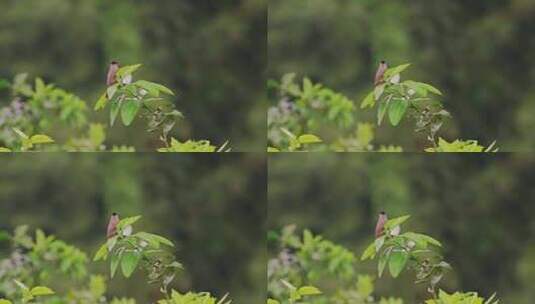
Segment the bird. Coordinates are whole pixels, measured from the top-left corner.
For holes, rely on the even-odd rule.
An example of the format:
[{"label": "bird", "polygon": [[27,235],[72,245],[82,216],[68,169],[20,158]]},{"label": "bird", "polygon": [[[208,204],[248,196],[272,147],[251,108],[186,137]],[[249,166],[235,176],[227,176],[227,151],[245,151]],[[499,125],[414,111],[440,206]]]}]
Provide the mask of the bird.
[{"label": "bird", "polygon": [[107,227],[107,237],[108,239],[112,237],[116,234],[117,226],[120,220],[118,214],[114,212],[112,214]]},{"label": "bird", "polygon": [[119,62],[115,61],[112,61],[109,66],[108,72],[107,75],[107,80],[106,82],[107,86],[110,86],[116,83],[117,81],[116,77],[117,71],[118,71],[120,66]]},{"label": "bird", "polygon": [[384,226],[388,219],[388,218],[385,212],[383,211],[379,213],[379,215],[375,230],[375,234],[376,238],[378,238],[383,235],[384,231]]},{"label": "bird", "polygon": [[384,81],[384,79],[383,78],[385,73],[388,68],[388,65],[385,60],[381,61],[376,73],[374,81],[374,85],[376,86]]}]

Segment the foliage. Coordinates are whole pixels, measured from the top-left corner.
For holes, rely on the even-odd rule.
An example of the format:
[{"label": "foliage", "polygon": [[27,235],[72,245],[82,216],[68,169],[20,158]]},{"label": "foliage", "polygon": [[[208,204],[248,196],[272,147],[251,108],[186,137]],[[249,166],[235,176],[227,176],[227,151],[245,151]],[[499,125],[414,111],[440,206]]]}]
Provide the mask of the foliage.
[{"label": "foliage", "polygon": [[183,269],[182,264],[177,261],[171,252],[161,249],[161,245],[174,246],[172,242],[162,236],[142,231],[133,234],[132,225],[139,220],[142,216],[136,216],[123,219],[118,223],[116,235],[110,238],[99,248],[94,257],[93,261],[106,260],[110,256],[110,275],[112,279],[120,265],[124,277],[129,278],[139,266],[146,272],[149,284],[159,284],[159,290],[166,295],[168,294],[168,286],[174,279],[178,271]]},{"label": "foliage", "polygon": [[[313,292],[314,297],[307,298],[305,302],[296,302],[298,303],[390,303],[388,299],[383,298],[377,299],[373,296],[374,288],[374,279],[368,275],[358,274],[356,270],[357,264],[357,259],[351,251],[318,235],[314,235],[306,229],[301,237],[296,234],[296,226],[285,226],[280,233],[272,232],[270,239],[276,240],[277,246],[280,250],[277,255],[268,262],[268,297],[281,303],[293,303],[298,297],[291,294],[300,290],[297,286],[302,286]],[[328,278],[336,282],[333,286],[316,288],[312,286],[320,286]]]},{"label": "foliage", "polygon": [[[284,280],[280,281],[288,288],[289,292],[289,298],[285,300],[289,303],[299,303],[305,298],[309,296],[314,296],[322,294],[320,290],[313,286],[309,286],[297,287]],[[280,304],[280,302],[276,300],[270,298],[267,300],[267,304]]]},{"label": "foliage", "polygon": [[[437,147],[437,134],[447,118],[451,117],[450,113],[444,109],[442,102],[436,96],[442,96],[442,92],[430,84],[409,80],[402,81],[402,74],[411,64],[403,64],[398,66],[390,68],[385,71],[381,81],[376,84],[374,90],[365,97],[361,104],[361,109],[372,108],[377,104],[377,124],[380,125],[387,114],[390,122],[392,126],[397,126],[406,115],[415,120],[415,132],[422,132],[433,147]],[[459,147],[449,146],[454,149],[447,150],[439,148],[434,149],[435,152],[463,152],[466,145],[477,146],[477,141],[468,141],[463,146]],[[463,143],[463,141],[456,140],[455,142]],[[484,152],[475,150],[469,152]],[[428,148],[427,151],[434,148]]]},{"label": "foliage", "polygon": [[230,300],[226,300],[227,296],[226,294],[223,298],[219,299],[212,297],[208,292],[195,293],[189,292],[185,294],[181,294],[177,291],[173,290],[171,294],[171,298],[166,300],[162,300],[158,301],[158,304],[181,304],[185,303],[190,304],[230,304],[231,302]]},{"label": "foliage", "polygon": [[[27,74],[21,74],[16,76],[12,83],[5,81],[5,87],[10,88],[14,99],[9,106],[0,109],[0,142],[6,146],[0,148],[0,152],[23,151],[107,151],[105,143],[107,135],[103,124],[89,122],[86,102],[74,95],[56,87],[51,84],[45,84],[42,79],[37,78],[34,87],[27,83]],[[110,128],[114,125],[116,119],[120,115],[122,123],[126,126],[130,126],[137,117],[143,117],[147,122],[147,132],[152,133],[158,132],[158,137],[165,147],[160,150],[167,152],[187,152],[198,150],[205,152],[220,152],[215,149],[207,149],[212,145],[207,141],[198,142],[188,141],[188,145],[178,148],[173,148],[174,138],[169,145],[168,135],[175,126],[177,119],[183,117],[182,113],[175,109],[174,103],[164,97],[175,95],[171,90],[160,84],[144,80],[133,80],[133,74],[142,66],[138,64],[120,68],[116,75],[116,82],[107,88],[95,105],[96,112],[110,105]],[[55,142],[50,136],[44,134],[59,134],[58,137],[65,137],[65,130],[69,130],[64,143]],[[122,148],[112,146],[111,151],[131,151],[134,147]],[[31,137],[25,134],[36,134]]]},{"label": "foliage", "polygon": [[416,275],[415,284],[419,284],[423,283],[428,285],[427,291],[431,294],[432,298],[425,303],[430,304],[455,304],[474,303],[497,304],[499,300],[494,300],[495,295],[485,301],[485,299],[478,297],[477,293],[472,292],[464,293],[457,292],[450,295],[441,290],[437,290],[437,287],[447,270],[451,270],[451,266],[447,263],[436,249],[436,247],[442,247],[441,243],[428,235],[412,232],[401,233],[401,225],[407,221],[410,216],[406,215],[388,220],[384,225],[384,229],[381,236],[377,237],[365,250],[362,255],[361,260],[372,259],[378,258],[378,276],[381,277],[385,268],[388,264],[389,271],[392,277],[396,278],[406,269],[410,269],[414,271]]},{"label": "foliage", "polygon": [[492,143],[489,147],[485,147],[478,144],[478,142],[474,140],[470,140],[466,141],[456,140],[450,143],[440,137],[438,140],[438,144],[436,147],[428,148],[427,147],[426,152],[498,152],[498,148],[494,148],[495,142]]},{"label": "foliage", "polygon": [[487,300],[481,297],[479,297],[477,293],[473,292],[464,293],[456,292],[452,294],[449,294],[441,290],[440,289],[439,294],[437,299],[431,299],[425,302],[428,304],[498,304],[499,302],[498,300],[494,300],[495,296],[493,296]]},{"label": "foliage", "polygon": [[[22,295],[21,303],[30,303],[34,301],[31,301],[35,299],[38,297],[50,295],[52,295],[55,293],[50,288],[42,286],[38,286],[31,288],[30,288],[24,284],[16,280],[13,281],[18,285],[18,287],[21,289]],[[4,299],[0,299],[0,304],[12,304],[12,302],[8,300]]]},{"label": "foliage", "polygon": [[[0,293],[8,299],[0,299],[1,304],[10,304],[16,299],[21,299],[22,303],[74,303],[95,304],[99,303],[122,304],[135,304],[135,300],[126,298],[120,298],[107,299],[105,295],[107,287],[104,277],[100,275],[88,275],[88,260],[86,254],[75,247],[67,244],[50,235],[46,236],[41,230],[37,230],[34,239],[27,234],[28,226],[21,226],[15,229],[14,234],[8,236],[15,249],[9,258],[0,261]],[[172,253],[162,248],[164,246],[173,246],[172,242],[162,236],[141,231],[134,233],[132,226],[141,216],[136,216],[123,219],[117,224],[117,234],[106,241],[95,254],[94,261],[110,259],[110,274],[112,279],[120,265],[124,277],[129,278],[137,268],[141,268],[147,273],[147,284],[157,284],[167,300],[161,300],[157,303],[215,303],[216,299],[208,293],[195,293],[189,292],[183,295],[174,290],[168,290],[168,287],[175,277],[178,270],[182,269],[182,265],[176,261]],[[76,282],[77,288],[68,289],[65,295],[57,295],[49,288],[40,285],[32,288],[26,287],[43,283],[58,284],[59,274],[64,274]],[[224,302],[228,296],[224,296],[217,304],[230,304],[230,300]],[[45,300],[41,296],[51,296]]]},{"label": "foliage", "polygon": [[163,95],[175,95],[172,91],[166,87],[160,84],[144,80],[133,81],[133,74],[141,67],[141,63],[133,65],[122,67],[117,71],[114,83],[109,86],[99,99],[95,105],[95,111],[103,109],[110,103],[110,125],[113,126],[118,115],[120,114],[122,121],[125,126],[131,125],[137,115],[145,117],[148,121],[148,131],[153,132],[159,130],[162,141],[167,142],[167,136],[176,123],[176,119],[183,117],[182,113],[175,109],[174,104],[163,97]]},{"label": "foliage", "polygon": [[[289,303],[374,303],[382,304],[391,303],[403,303],[402,299],[390,298],[377,298],[373,295],[376,284],[371,276],[356,273],[356,258],[350,251],[319,236],[314,236],[309,230],[304,230],[302,238],[295,234],[296,226],[286,226],[279,233],[271,232],[269,239],[276,240],[283,249],[277,257],[270,260],[268,266],[268,304]],[[386,221],[381,235],[364,250],[361,260],[378,258],[377,274],[380,279],[387,267],[392,277],[397,278],[404,270],[414,270],[416,277],[415,284],[426,284],[431,297],[425,304],[456,304],[473,303],[498,304],[495,295],[486,300],[473,292],[464,293],[456,292],[451,295],[437,288],[446,271],[452,269],[436,249],[442,246],[440,242],[425,234],[410,232],[401,233],[401,225],[408,220],[410,216],[402,216]],[[315,297],[309,298],[304,302],[295,302],[302,298],[294,293],[301,290],[289,282],[320,286],[326,277],[333,277],[336,281],[335,287],[326,285],[322,294],[317,287],[305,287]]]},{"label": "foliage", "polygon": [[[345,96],[319,84],[314,84],[309,78],[304,78],[302,84],[296,83],[296,74],[287,74],[282,77],[281,82],[271,81],[269,85],[273,94],[279,99],[278,104],[268,109],[268,141],[270,152],[285,151],[321,151],[325,150],[344,151],[373,151],[374,147],[371,143],[374,137],[373,127],[369,124],[357,123],[355,117],[357,111],[353,101]],[[337,132],[337,138],[331,143],[322,141],[317,134],[322,133],[332,133]],[[306,141],[301,142],[302,135]]]},{"label": "foliage", "polygon": [[[296,74],[287,74],[282,77],[280,82],[273,81],[269,83],[279,102],[268,110],[268,152],[309,150],[314,151],[328,150],[333,151],[381,151],[390,150],[401,151],[401,148],[393,146],[374,148],[374,128],[371,123],[357,123],[358,112],[353,101],[343,95],[312,81],[305,77],[302,84],[296,83]],[[424,134],[432,147],[424,149],[429,152],[462,152],[469,149],[473,152],[491,152],[494,143],[487,149],[476,151],[478,146],[476,141],[463,141],[457,140],[448,149],[444,149],[444,141],[437,138],[437,134],[447,118],[451,116],[436,96],[441,96],[442,92],[430,84],[409,80],[402,81],[401,75],[411,64],[404,64],[386,70],[382,81],[377,84],[372,92],[368,93],[361,104],[361,109],[377,107],[377,127],[381,125],[386,116],[392,126],[397,127],[406,115],[415,120],[415,132]],[[328,143],[311,147],[304,147],[295,139],[300,137],[299,134],[325,134],[330,138]]]},{"label": "foliage", "polygon": [[226,149],[228,142],[224,143],[221,147],[217,148],[216,146],[211,145],[209,141],[203,140],[199,141],[195,141],[189,140],[183,143],[174,138],[171,138],[171,144],[167,147],[158,149],[158,152],[230,152],[230,148]]}]

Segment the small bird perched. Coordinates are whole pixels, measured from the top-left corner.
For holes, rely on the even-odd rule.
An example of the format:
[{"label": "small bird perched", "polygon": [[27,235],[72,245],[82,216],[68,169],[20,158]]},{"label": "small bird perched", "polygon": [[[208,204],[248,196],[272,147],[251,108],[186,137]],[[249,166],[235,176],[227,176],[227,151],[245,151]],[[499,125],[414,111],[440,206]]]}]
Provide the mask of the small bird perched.
[{"label": "small bird perched", "polygon": [[376,86],[384,81],[384,79],[383,78],[385,73],[388,68],[388,65],[385,60],[381,61],[376,73],[374,81],[374,85]]},{"label": "small bird perched", "polygon": [[383,235],[384,231],[384,226],[388,219],[386,213],[383,211],[379,213],[379,215],[375,230],[375,234],[376,238],[378,238]]},{"label": "small bird perched", "polygon": [[119,222],[120,221],[118,213],[113,212],[108,224],[107,229],[107,238],[109,238],[113,237],[116,233],[117,225]]},{"label": "small bird perched", "polygon": [[116,83],[117,82],[116,75],[120,67],[119,63],[116,61],[112,61],[109,66],[108,72],[107,75],[107,80],[106,82],[107,86],[110,86]]}]

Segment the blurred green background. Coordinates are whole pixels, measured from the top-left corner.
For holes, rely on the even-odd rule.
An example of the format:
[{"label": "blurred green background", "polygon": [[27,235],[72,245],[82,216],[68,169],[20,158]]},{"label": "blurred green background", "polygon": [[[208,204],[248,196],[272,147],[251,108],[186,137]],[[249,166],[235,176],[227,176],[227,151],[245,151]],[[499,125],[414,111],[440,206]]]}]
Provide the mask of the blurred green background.
[{"label": "blurred green background", "polygon": [[[176,255],[186,268],[174,281],[173,287],[181,291],[209,291],[220,297],[229,292],[234,303],[260,303],[265,300],[266,274],[265,226],[266,198],[266,163],[261,156],[244,154],[167,156],[144,154],[77,154],[27,154],[14,157],[3,156],[0,183],[0,230],[10,230],[18,225],[29,224],[33,230],[39,228],[84,250],[92,257],[105,238],[106,226],[111,212],[117,212],[123,216],[143,215],[143,219],[133,228],[160,234],[172,240],[176,245]],[[139,303],[152,303],[160,294],[154,287],[146,284],[143,274],[138,272],[129,280],[117,276],[109,282],[109,296],[135,297]],[[98,262],[90,264],[90,269],[97,273],[109,274],[109,264]],[[59,292],[71,284],[58,279],[49,285]],[[0,248],[0,259],[4,257],[7,248]]]},{"label": "blurred green background", "polygon": [[[92,107],[105,88],[105,79],[108,65],[111,60],[118,60],[124,65],[139,63],[145,64],[137,77],[164,84],[179,94],[175,103],[186,117],[175,129],[175,135],[182,139],[209,139],[219,146],[229,139],[233,151],[263,150],[265,146],[265,86],[264,73],[266,62],[266,0],[203,0],[199,1],[177,0],[144,1],[126,0],[97,0],[93,1],[75,0],[11,0],[3,1],[0,13],[0,78],[10,79],[16,74],[26,72],[33,78],[38,76],[80,96]],[[133,128],[115,127],[108,131],[111,143],[144,146],[148,141],[143,122],[137,122]],[[100,114],[96,119],[106,123],[108,114]],[[0,100],[0,106],[8,105],[9,100]]]},{"label": "blurred green background", "polygon": [[[478,156],[455,154],[443,155],[403,154],[368,154],[336,155],[303,154],[270,155],[268,163],[268,230],[279,229],[288,224],[296,224],[300,230],[307,228],[345,246],[360,257],[364,249],[374,238],[374,231],[378,213],[384,209],[391,218],[407,214],[413,215],[404,229],[428,234],[442,242],[446,261],[451,262],[454,271],[447,274],[441,286],[447,290],[479,291],[487,297],[496,292],[503,303],[525,304],[533,303],[535,292],[532,287],[535,278],[535,190],[532,185],[535,178],[535,157],[529,154],[505,154]],[[422,286],[414,287],[412,273],[404,273],[396,281],[387,276],[376,282],[378,296],[402,296],[406,303],[420,303],[426,294]],[[358,272],[376,276],[376,261],[359,263]],[[270,257],[276,254],[276,248],[270,245]]]},{"label": "blurred green background", "polygon": [[[278,79],[285,73],[295,72],[300,76],[306,76],[348,96],[359,104],[373,86],[373,76],[380,60],[386,59],[392,66],[409,62],[413,64],[404,77],[430,83],[443,90],[445,106],[454,117],[446,123],[441,135],[450,141],[456,138],[480,140],[486,146],[496,139],[501,151],[529,151],[535,148],[535,140],[531,131],[535,126],[535,87],[535,66],[531,55],[535,52],[535,2],[530,0],[448,0],[385,1],[367,0],[272,0],[269,7],[268,44],[268,78]],[[382,125],[377,135],[377,143],[400,145],[407,148],[420,147],[426,140],[412,135],[412,123],[404,121],[400,129]],[[375,122],[375,113],[367,110],[358,117],[359,121]]]}]

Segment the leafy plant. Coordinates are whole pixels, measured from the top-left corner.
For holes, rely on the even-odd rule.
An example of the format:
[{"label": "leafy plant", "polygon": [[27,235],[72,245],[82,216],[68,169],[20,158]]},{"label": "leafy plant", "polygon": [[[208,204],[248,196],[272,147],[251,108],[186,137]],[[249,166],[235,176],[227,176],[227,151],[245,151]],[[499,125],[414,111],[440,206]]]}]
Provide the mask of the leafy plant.
[{"label": "leafy plant", "polygon": [[[32,303],[34,299],[38,297],[52,295],[55,293],[50,288],[42,286],[38,286],[31,288],[27,287],[26,285],[21,282],[14,280],[14,281],[19,287],[22,293],[22,298],[20,299],[21,303]],[[0,299],[0,304],[12,304],[12,302],[8,300],[4,299]]]},{"label": "leafy plant", "polygon": [[162,293],[168,296],[168,287],[175,277],[178,270],[183,269],[182,264],[177,261],[172,253],[162,248],[162,245],[173,247],[173,243],[164,237],[154,234],[141,231],[134,234],[132,225],[139,220],[142,216],[136,216],[123,219],[117,224],[117,234],[106,241],[95,254],[93,261],[106,260],[110,257],[110,276],[113,278],[120,265],[123,276],[129,278],[139,266],[147,273],[149,283],[154,284],[158,284]]},{"label": "leafy plant", "polygon": [[148,120],[148,131],[161,131],[160,136],[161,140],[167,143],[167,136],[176,123],[176,119],[183,117],[182,113],[175,109],[174,104],[164,97],[166,95],[174,96],[174,93],[168,88],[160,84],[144,80],[133,81],[133,75],[141,66],[141,64],[136,64],[123,67],[117,71],[116,76],[115,83],[111,84],[101,96],[95,105],[95,111],[103,109],[110,103],[110,125],[114,125],[116,119],[120,114],[122,122],[125,126],[129,126],[139,114]]},{"label": "leafy plant", "polygon": [[[113,151],[134,151],[134,147],[124,146],[107,148],[105,144],[107,131],[103,124],[88,121],[87,103],[75,95],[58,88],[51,84],[47,84],[38,77],[33,86],[27,82],[28,74],[16,75],[12,82],[4,81],[0,88],[10,88],[13,98],[10,105],[0,109],[0,152],[27,151]],[[175,95],[170,89],[160,84],[144,80],[133,80],[133,75],[142,66],[138,64],[122,67],[116,74],[116,82],[108,87],[95,104],[94,110],[99,111],[109,106],[111,128],[119,116],[124,126],[130,126],[137,117],[143,117],[147,122],[147,132],[158,133],[158,138],[164,147],[158,150],[165,152],[221,152],[228,149],[226,142],[222,148],[209,149],[213,146],[206,140],[195,142],[188,139],[182,146],[179,141],[168,137],[179,119],[184,117],[168,98]],[[69,129],[69,137],[65,140],[59,136],[52,136],[58,141],[52,141],[51,137],[43,134],[55,134]],[[26,134],[35,134],[35,138],[26,136]]]},{"label": "leafy plant", "polygon": [[[105,276],[99,275],[90,275],[88,271],[89,260],[84,252],[50,235],[46,236],[42,230],[36,230],[35,237],[29,235],[27,226],[16,227],[14,234],[0,233],[0,239],[8,239],[15,249],[9,257],[0,261],[0,294],[6,298],[0,300],[0,304],[21,303],[51,303],[118,304],[136,304],[135,300],[127,298],[119,298],[107,299],[105,295],[107,289]],[[94,261],[110,259],[110,275],[112,279],[120,267],[123,276],[128,278],[138,269],[144,270],[148,284],[156,284],[166,299],[157,301],[162,304],[180,304],[184,303],[199,304],[231,304],[227,294],[218,300],[206,292],[197,293],[189,292],[182,294],[175,290],[170,290],[169,286],[182,266],[168,249],[173,247],[173,242],[161,236],[143,231],[133,233],[133,225],[142,217],[136,216],[123,219],[117,224],[117,233],[103,244],[95,254]],[[42,286],[50,284],[61,284],[59,274],[66,276],[69,282],[62,285],[62,289],[67,289],[65,296],[53,293],[51,289]],[[47,295],[46,300],[40,298]],[[68,289],[69,284],[74,284]],[[37,286],[31,288],[25,286]]]},{"label": "leafy plant", "polygon": [[37,145],[50,144],[55,141],[47,135],[39,134],[31,136],[26,135],[26,134],[17,128],[13,128],[13,130],[20,138],[20,142],[15,143],[13,150],[6,148],[0,147],[0,152],[4,152],[21,151],[19,152],[29,151]]},{"label": "leafy plant", "polygon": [[[484,152],[482,151],[462,151],[458,150],[450,151],[444,151],[438,147],[437,140],[437,134],[443,125],[446,119],[451,118],[451,114],[445,109],[439,97],[443,95],[441,91],[430,84],[409,80],[402,81],[402,73],[410,67],[409,63],[390,68],[385,71],[381,81],[376,84],[373,90],[364,99],[361,104],[361,109],[377,107],[377,123],[379,126],[387,115],[392,126],[397,126],[402,120],[406,116],[413,118],[415,122],[415,131],[424,133],[433,148],[426,149],[426,151],[435,150],[434,152]],[[469,146],[478,141],[466,141]],[[462,150],[465,145],[458,148]],[[456,140],[456,142],[464,142],[462,141]]]},{"label": "leafy plant", "polygon": [[171,294],[171,299],[162,300],[158,301],[158,304],[231,304],[231,300],[227,300],[228,295],[226,295],[222,298],[218,300],[218,299],[210,295],[210,293],[205,292],[199,293],[195,293],[189,292],[185,294],[181,294],[177,291],[173,290]]},{"label": "leafy plant", "polygon": [[451,266],[445,261],[436,248],[442,247],[441,243],[428,235],[412,232],[401,233],[401,225],[411,217],[407,215],[388,220],[384,225],[384,229],[381,235],[374,240],[365,250],[362,255],[361,260],[378,258],[378,276],[381,277],[387,266],[392,277],[396,278],[405,270],[413,270],[415,274],[415,284],[427,284],[427,291],[431,294],[432,299],[426,301],[426,304],[459,304],[476,303],[485,304],[498,303],[494,295],[486,301],[473,292],[464,293],[456,292],[450,295],[443,291],[436,288],[447,271],[451,270]]},{"label": "leafy plant", "polygon": [[[270,232],[270,239],[275,240],[280,251],[277,255],[268,262],[268,298],[279,303],[292,303],[297,300],[303,301],[303,299],[296,296],[292,297],[292,293],[297,293],[301,289],[293,286],[301,286],[306,287],[305,291],[313,291],[313,297],[307,297],[303,303],[390,303],[388,299],[384,298],[377,299],[373,296],[374,288],[373,278],[368,275],[359,274],[356,270],[358,260],[351,251],[318,235],[314,235],[308,230],[304,231],[302,237],[297,235],[295,225],[285,227],[279,232]],[[310,290],[308,287],[317,286],[322,286],[326,279],[333,282],[321,288],[321,294],[318,288],[314,287]]]},{"label": "leafy plant", "polygon": [[[285,74],[279,82],[271,81],[270,86],[279,100],[277,104],[268,110],[268,138],[269,152],[288,151],[322,151],[326,150],[343,151],[373,151],[374,147],[371,143],[374,137],[374,130],[370,124],[357,123],[355,118],[357,109],[351,99],[320,84],[315,84],[306,77],[301,84],[296,82],[296,74]],[[337,139],[331,143],[325,142],[316,134],[337,132]],[[310,143],[304,144],[299,141],[301,135],[314,140]]]},{"label": "leafy plant", "polygon": [[[403,64],[386,70],[382,78],[361,102],[360,110],[377,107],[376,123],[372,124],[358,121],[359,112],[353,100],[305,77],[301,83],[296,81],[296,74],[284,74],[280,81],[269,81],[270,95],[277,99],[277,104],[268,109],[268,152],[291,151],[334,151],[338,152],[355,151],[402,151],[401,147],[390,145],[376,147],[373,143],[375,136],[375,126],[380,127],[385,119],[396,128],[407,116],[415,121],[415,132],[424,134],[429,144],[424,150],[430,152],[496,152],[495,142],[485,149],[474,140],[455,140],[447,146],[445,140],[439,138],[438,133],[443,125],[451,116],[441,103],[442,92],[431,84],[410,80],[402,80],[402,74],[409,68],[410,64]],[[311,134],[324,140],[309,146],[296,145],[296,137]]]},{"label": "leafy plant", "polygon": [[[322,294],[321,293],[321,291],[315,287],[314,286],[310,286],[296,287],[284,280],[280,281],[289,289],[290,293],[289,294],[289,298],[286,300],[290,303],[299,303],[301,302],[299,301],[308,296],[313,296]],[[280,302],[276,300],[272,299],[268,299],[266,304],[280,304]]]},{"label": "leafy plant", "polygon": [[321,143],[323,141],[318,137],[311,134],[306,134],[298,136],[292,133],[288,130],[284,128],[280,129],[284,134],[288,136],[289,139],[287,147],[276,148],[272,147],[268,147],[268,152],[276,152],[287,151],[291,152],[298,151],[304,149],[308,145]]}]

